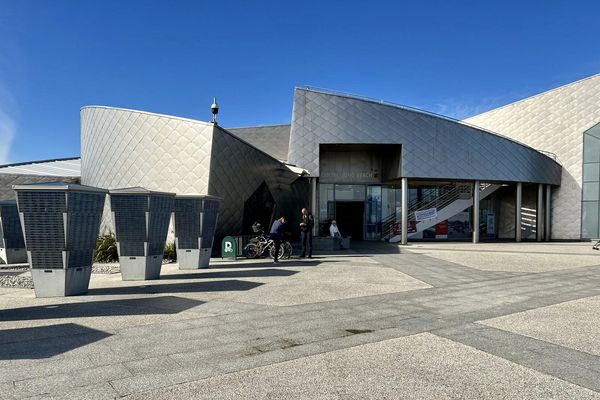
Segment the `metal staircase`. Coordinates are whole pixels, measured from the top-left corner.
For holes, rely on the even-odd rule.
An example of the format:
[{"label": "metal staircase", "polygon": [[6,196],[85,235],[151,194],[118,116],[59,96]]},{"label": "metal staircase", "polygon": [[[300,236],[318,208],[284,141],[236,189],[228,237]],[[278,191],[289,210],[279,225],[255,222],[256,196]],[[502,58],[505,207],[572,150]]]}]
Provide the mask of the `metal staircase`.
[{"label": "metal staircase", "polygon": [[[417,235],[429,228],[465,210],[473,205],[473,200],[472,185],[468,184],[446,185],[440,189],[441,194],[432,200],[428,199],[410,205],[408,212],[408,222],[409,226],[414,226],[416,230],[408,234],[409,237]],[[502,186],[498,184],[481,183],[479,187],[479,196],[481,201]],[[435,208],[437,212],[436,218],[423,221],[416,221],[415,212]],[[393,235],[389,230],[384,238],[392,242],[396,242],[400,241],[400,235]],[[393,221],[387,224],[391,227]]]}]

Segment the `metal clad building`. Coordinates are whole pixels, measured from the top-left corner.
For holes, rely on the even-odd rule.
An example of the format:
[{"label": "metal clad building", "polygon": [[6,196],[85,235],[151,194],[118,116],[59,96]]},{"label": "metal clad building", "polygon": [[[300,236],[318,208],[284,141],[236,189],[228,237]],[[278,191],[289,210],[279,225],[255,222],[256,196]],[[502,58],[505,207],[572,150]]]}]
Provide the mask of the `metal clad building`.
[{"label": "metal clad building", "polygon": [[[267,226],[276,218],[286,214],[295,230],[300,207],[310,206],[317,221],[316,233],[326,234],[331,220],[336,218],[342,231],[358,240],[400,239],[497,240],[587,239],[600,236],[600,86],[600,74],[461,121],[404,106],[323,89],[296,88],[290,124],[225,129],[216,124],[147,112],[99,106],[84,107],[81,111],[81,183],[109,189],[137,186],[180,194],[214,195],[223,198],[215,238],[249,232],[255,220]],[[0,197],[15,197],[5,187],[15,180],[46,179],[67,169],[78,169],[77,160],[51,160],[47,162],[0,166]],[[114,228],[108,203],[102,224],[104,232]],[[174,228],[171,224],[168,240],[173,240]]]}]

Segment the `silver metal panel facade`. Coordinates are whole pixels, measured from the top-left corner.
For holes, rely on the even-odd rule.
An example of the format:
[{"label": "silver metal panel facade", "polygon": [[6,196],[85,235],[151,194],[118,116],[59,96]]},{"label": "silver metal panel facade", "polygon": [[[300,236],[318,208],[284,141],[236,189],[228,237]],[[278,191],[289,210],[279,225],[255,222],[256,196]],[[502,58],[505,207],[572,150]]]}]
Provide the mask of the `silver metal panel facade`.
[{"label": "silver metal panel facade", "polygon": [[276,125],[238,128],[228,128],[227,130],[236,136],[258,148],[260,150],[279,160],[287,161],[288,156],[289,143],[291,124],[285,124],[283,125]]},{"label": "silver metal panel facade", "polygon": [[[212,143],[213,124],[133,110],[94,106],[81,109],[81,148],[82,184],[111,189],[140,186],[155,190],[184,194],[208,194],[208,181]],[[107,199],[101,231],[115,230],[110,212],[110,204]]]},{"label": "silver metal panel facade", "polygon": [[600,74],[589,78],[566,85],[494,110],[469,118],[467,122],[492,130],[520,141],[538,149],[555,153],[562,166],[562,186],[552,191],[552,239],[579,239],[581,234],[581,205],[582,187],[583,133],[591,127],[600,122]]},{"label": "silver metal panel facade", "polygon": [[64,159],[37,161],[4,165],[0,166],[0,174],[38,175],[44,176],[65,177],[80,177],[81,173],[80,158],[68,158]]},{"label": "silver metal panel facade", "polygon": [[[108,189],[141,186],[151,189],[182,194],[214,195],[223,198],[216,235],[216,241],[224,235],[241,234],[245,200],[265,181],[278,204],[278,212],[282,212],[299,197],[308,199],[308,193],[304,188],[307,184],[295,183],[300,177],[279,161],[244,141],[226,130],[212,124],[193,120],[132,110],[94,106],[81,109],[82,180],[85,184]],[[114,230],[109,202],[106,203],[102,231]],[[174,240],[174,230],[171,226],[169,240]]]},{"label": "silver metal panel facade", "polygon": [[309,89],[296,89],[288,159],[290,163],[309,170],[313,177],[319,175],[319,143],[341,143],[402,144],[402,175],[409,178],[456,179],[470,180],[527,182],[560,184],[561,168],[555,161],[531,148],[503,137],[455,121],[402,107]]},{"label": "silver metal panel facade", "polygon": [[16,194],[12,188],[13,185],[31,184],[35,183],[52,182],[58,181],[74,183],[79,183],[79,178],[71,177],[44,176],[40,175],[3,174],[0,174],[0,200],[8,200],[16,198]]},{"label": "silver metal panel facade", "polygon": [[308,206],[309,192],[308,184],[305,179],[292,172],[282,163],[262,152],[248,145],[228,131],[218,128],[213,137],[213,147],[208,191],[210,195],[221,197],[223,201],[220,213],[217,231],[215,235],[217,240],[228,234],[240,234],[243,229],[242,225],[245,202],[264,181],[267,185],[276,203],[275,216],[285,215],[289,220],[291,226],[295,227],[295,217],[299,216],[301,207]]}]

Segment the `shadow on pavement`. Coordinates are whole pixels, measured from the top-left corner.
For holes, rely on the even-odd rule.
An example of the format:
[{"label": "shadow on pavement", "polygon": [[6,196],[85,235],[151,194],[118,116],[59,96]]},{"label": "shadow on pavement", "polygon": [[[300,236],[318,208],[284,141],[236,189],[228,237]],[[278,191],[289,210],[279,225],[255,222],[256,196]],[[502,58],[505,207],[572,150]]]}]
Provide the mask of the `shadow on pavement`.
[{"label": "shadow on pavement", "polygon": [[0,360],[37,359],[49,358],[103,339],[112,335],[111,334],[76,324],[69,323],[47,326],[0,330]]},{"label": "shadow on pavement", "polygon": [[298,272],[282,269],[277,269],[269,268],[271,269],[235,271],[221,271],[199,270],[196,272],[161,275],[159,280],[186,279],[201,279],[224,278],[235,278],[258,277],[283,276],[290,276],[295,274]]},{"label": "shadow on pavement", "polygon": [[172,293],[193,293],[223,291],[242,291],[249,290],[262,285],[262,283],[237,280],[225,280],[223,281],[199,282],[187,282],[168,284],[153,284],[151,283],[138,286],[111,287],[90,289],[87,295],[110,295],[133,294],[149,294]]},{"label": "shadow on pavement", "polygon": [[237,262],[225,263],[211,264],[211,268],[215,269],[228,268],[264,268],[277,269],[281,268],[314,267],[324,262],[330,263],[333,262],[340,262],[333,260],[328,260],[324,257],[320,257],[317,255],[310,259],[302,259],[294,258],[287,260],[282,260],[279,265],[274,265],[272,261],[266,260],[260,263],[254,262],[243,262],[247,259],[241,259]]},{"label": "shadow on pavement", "polygon": [[393,244],[385,242],[374,242],[366,241],[360,242],[356,241],[358,242],[353,242],[350,250],[356,253],[366,255],[391,254],[401,254],[400,248],[397,244]]},{"label": "shadow on pavement", "polygon": [[[119,316],[165,314],[175,314],[197,306],[203,304],[204,302],[196,300],[173,296],[165,296],[161,297],[156,297],[136,299],[107,300],[99,301],[85,301],[74,303],[66,303],[1,310],[0,313],[0,320],[5,321],[20,321],[65,318],[93,317],[104,316]],[[2,334],[0,334],[0,343],[2,338]]]}]

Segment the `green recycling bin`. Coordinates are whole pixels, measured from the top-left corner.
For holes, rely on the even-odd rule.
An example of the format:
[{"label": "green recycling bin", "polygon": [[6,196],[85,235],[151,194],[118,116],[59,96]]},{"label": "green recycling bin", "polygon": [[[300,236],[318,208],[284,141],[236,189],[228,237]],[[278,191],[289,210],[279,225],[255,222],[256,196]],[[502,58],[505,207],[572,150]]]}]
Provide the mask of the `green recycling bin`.
[{"label": "green recycling bin", "polygon": [[235,238],[231,236],[227,236],[223,238],[221,246],[221,252],[222,258],[233,258],[235,259],[237,255],[237,242]]}]

